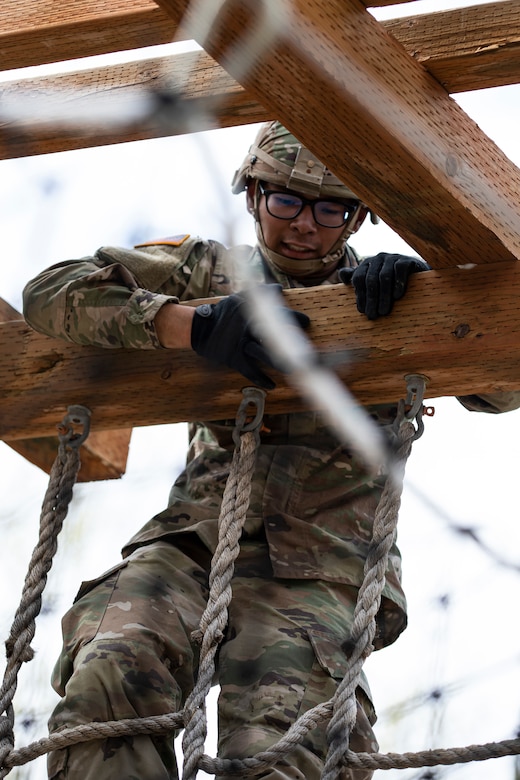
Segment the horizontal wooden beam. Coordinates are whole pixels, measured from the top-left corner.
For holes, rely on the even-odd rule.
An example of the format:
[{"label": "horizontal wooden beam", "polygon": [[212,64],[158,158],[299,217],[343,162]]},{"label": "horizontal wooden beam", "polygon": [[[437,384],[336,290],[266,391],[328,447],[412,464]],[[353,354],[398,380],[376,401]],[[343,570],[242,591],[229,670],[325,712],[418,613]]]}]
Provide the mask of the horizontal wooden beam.
[{"label": "horizontal wooden beam", "polygon": [[[118,479],[125,473],[127,461],[132,428],[98,431],[90,433],[81,450],[81,463],[77,478],[77,482],[88,482],[112,479]],[[59,443],[58,434],[56,430],[51,434],[41,437],[10,441],[6,442],[11,448],[27,460],[49,474],[57,455]],[[65,416],[66,408],[61,418]]]},{"label": "horizontal wooden beam", "polygon": [[[227,127],[263,121],[270,118],[265,108],[204,52],[192,52],[184,54],[104,67],[91,71],[32,79],[26,79],[0,84],[0,156],[4,159],[160,137],[221,127]],[[177,77],[183,85],[182,100],[176,103],[171,87]],[[8,115],[6,105],[12,108],[19,120]],[[187,73],[190,78],[184,82],[182,76]]]},{"label": "horizontal wooden beam", "polygon": [[[520,13],[517,0],[502,0],[481,5],[385,20],[379,22],[451,93],[475,90],[520,82],[518,18]],[[101,54],[160,44],[178,39],[179,31],[174,21],[151,0],[132,0],[126,11],[112,12],[105,6],[105,16],[95,13],[95,7],[90,8],[88,20],[91,25],[96,21],[101,30],[91,33],[85,28],[86,20],[73,17],[67,23],[74,38],[70,41],[62,31],[55,31],[56,39],[47,40],[41,52],[38,46],[38,35],[42,35],[40,28],[32,26],[16,31],[17,39],[11,46],[17,61],[5,62],[10,46],[7,39],[15,33],[8,28],[16,24],[16,18],[0,35],[0,42],[4,39],[4,48],[0,50],[0,66],[20,67],[54,61],[65,60],[94,53]],[[90,42],[97,47],[95,51],[84,51],[82,47]],[[98,68],[91,71],[93,85]],[[414,0],[401,0],[411,4]]]},{"label": "horizontal wooden beam", "polygon": [[451,93],[508,85],[520,82],[520,3],[516,0],[508,0],[436,13],[419,15],[387,21],[383,24],[418,62],[423,64],[432,75]]},{"label": "horizontal wooden beam", "polygon": [[[78,482],[89,482],[99,480],[119,478],[125,472],[132,427],[121,430],[115,430],[94,432],[89,436],[82,449],[81,463],[77,478]],[[55,427],[51,435],[34,438],[24,438],[7,442],[11,448],[35,465],[49,473],[56,457],[58,444],[58,434]],[[0,298],[0,322],[15,321],[23,321],[22,315],[6,301]]]},{"label": "horizontal wooden beam", "polygon": [[151,0],[92,0],[88,3],[78,3],[73,0],[65,0],[57,4],[54,0],[36,0],[26,3],[15,0],[3,0],[0,33],[0,71],[50,63],[125,50],[129,50],[169,42],[175,39],[177,28],[171,19]]},{"label": "horizontal wooden beam", "polygon": [[[179,31],[172,19],[152,0],[92,0],[87,4],[80,4],[72,0],[65,0],[58,4],[53,0],[32,0],[28,3],[23,3],[18,0],[3,0],[0,33],[0,70],[14,69],[121,51],[126,51],[170,42],[178,39]],[[370,0],[366,6],[382,6],[393,4],[396,0]]]},{"label": "horizontal wooden beam", "polygon": [[368,8],[373,7],[381,7],[385,6],[396,5],[404,3],[411,3],[417,0],[362,0],[363,4]]},{"label": "horizontal wooden beam", "polygon": [[[357,312],[352,288],[339,285],[285,291],[287,304],[308,313],[312,322],[309,334],[317,349],[335,365],[335,370],[362,404],[397,402],[404,394],[404,375],[417,372],[428,376],[428,397],[520,390],[520,263],[504,263],[470,270],[451,269],[412,276],[408,294],[396,306],[391,316],[371,322]],[[92,410],[92,431],[200,419],[235,418],[241,388],[248,382],[234,372],[213,370],[190,350],[113,350],[79,346],[34,333],[24,322],[8,322],[0,325],[2,356],[0,363],[0,437],[7,440],[53,435],[69,404],[83,404]],[[267,395],[267,412],[273,414],[307,407],[285,378],[276,374],[278,387]]]},{"label": "horizontal wooden beam", "polygon": [[[25,6],[11,0],[3,11],[0,39],[0,71],[119,51],[127,51],[177,40],[179,33],[176,23],[151,0],[130,0],[121,7],[121,2],[97,0],[79,13],[76,2],[59,8],[45,0]],[[520,81],[518,18],[520,13],[517,0],[503,0],[482,5],[382,21],[383,26],[452,93],[516,83]],[[92,68],[90,80],[95,91],[99,69]],[[41,86],[48,88],[52,82],[42,80]],[[364,3],[371,6],[394,3]]]}]

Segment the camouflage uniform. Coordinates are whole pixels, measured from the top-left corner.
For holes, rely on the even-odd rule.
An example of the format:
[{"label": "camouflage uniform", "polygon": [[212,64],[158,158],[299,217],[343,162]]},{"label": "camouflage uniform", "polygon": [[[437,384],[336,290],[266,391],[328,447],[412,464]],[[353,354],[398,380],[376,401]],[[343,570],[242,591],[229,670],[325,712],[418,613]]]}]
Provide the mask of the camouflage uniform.
[{"label": "camouflage uniform", "polygon": [[[369,478],[355,457],[339,444],[317,413],[267,416],[255,468],[250,505],[235,573],[229,623],[218,657],[220,757],[245,757],[271,746],[303,711],[331,697],[348,663],[349,632],[375,510],[386,477]],[[167,509],[150,520],[126,545],[122,562],[93,583],[84,583],[63,623],[64,645],[52,681],[62,699],[51,718],[52,731],[85,723],[179,711],[194,682],[198,652],[190,637],[205,606],[210,559],[217,540],[217,517],[233,451],[232,421],[190,424],[190,445],[186,468],[174,484]],[[102,248],[92,257],[53,266],[27,285],[25,292],[25,318],[38,330],[79,343],[105,347],[160,348],[152,319],[164,303],[225,294],[242,289],[245,266],[256,281],[276,281],[286,287],[300,284],[266,262],[258,249],[227,249],[215,242],[182,236],[134,249]],[[53,753],[49,760],[50,778],[165,780],[177,777],[172,739],[138,736],[94,741]],[[326,742],[323,725],[308,735],[303,744],[274,767],[257,775],[272,780],[320,778]],[[395,640],[406,624],[398,549],[391,553],[381,609],[378,616],[377,649]],[[350,745],[357,751],[377,748],[371,727],[376,718],[365,678],[358,689],[358,719]],[[391,422],[395,411],[388,406],[369,410],[381,425]],[[344,780],[368,780],[371,771],[343,771]],[[356,255],[347,248],[341,264],[357,264]],[[337,283],[335,270],[323,283]],[[478,399],[465,400],[470,408],[478,408]]]}]

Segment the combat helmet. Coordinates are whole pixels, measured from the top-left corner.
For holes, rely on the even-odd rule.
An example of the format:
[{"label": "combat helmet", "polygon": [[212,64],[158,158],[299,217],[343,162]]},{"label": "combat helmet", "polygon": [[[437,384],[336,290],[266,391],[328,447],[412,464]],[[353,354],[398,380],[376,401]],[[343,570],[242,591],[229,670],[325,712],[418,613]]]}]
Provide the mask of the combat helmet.
[{"label": "combat helmet", "polygon": [[[232,192],[237,194],[245,190],[251,180],[256,181],[254,213],[258,240],[262,252],[277,269],[300,278],[327,275],[338,263],[345,252],[345,243],[348,237],[359,228],[368,212],[369,208],[309,150],[305,147],[277,120],[262,125],[247,155],[233,177]],[[348,222],[340,238],[325,257],[302,261],[291,260],[272,251],[265,245],[258,213],[259,182],[265,182],[292,190],[310,198],[335,198],[354,201],[359,205]]]},{"label": "combat helmet", "polygon": [[235,173],[232,184],[232,191],[236,194],[245,189],[249,180],[254,179],[271,183],[289,189],[293,189],[312,198],[325,197],[359,200],[359,198],[285,128],[277,120],[266,124],[261,127],[254,142],[242,164]]}]

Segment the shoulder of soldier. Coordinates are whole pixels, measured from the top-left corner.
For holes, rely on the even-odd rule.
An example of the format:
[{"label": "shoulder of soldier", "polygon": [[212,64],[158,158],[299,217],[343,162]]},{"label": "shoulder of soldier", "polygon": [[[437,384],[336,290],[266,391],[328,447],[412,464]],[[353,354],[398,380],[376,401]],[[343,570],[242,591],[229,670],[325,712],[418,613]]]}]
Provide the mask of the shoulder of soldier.
[{"label": "shoulder of soldier", "polygon": [[100,266],[120,265],[132,274],[133,279],[144,289],[178,296],[182,294],[196,269],[211,264],[212,249],[210,243],[198,237],[191,237],[189,234],[141,242],[132,249],[112,246],[102,246],[96,253],[95,260]]},{"label": "shoulder of soldier", "polygon": [[147,252],[156,256],[165,255],[174,256],[187,262],[191,265],[208,256],[215,257],[218,255],[224,254],[228,251],[224,245],[217,241],[212,239],[204,239],[199,236],[193,236],[189,234],[179,234],[172,236],[165,237],[144,241],[139,243],[134,246],[134,250],[143,252]]},{"label": "shoulder of soldier", "polygon": [[142,252],[153,255],[156,257],[175,257],[186,261],[193,253],[198,257],[202,256],[208,251],[209,243],[198,236],[192,236],[188,233],[152,239],[140,242],[134,245],[134,251]]},{"label": "shoulder of soldier", "polygon": [[213,242],[188,234],[181,234],[172,236],[143,241],[136,244],[131,248],[127,248],[112,246],[104,246],[99,248],[96,253],[96,257],[105,262],[125,262],[126,258],[131,259],[139,257],[165,262],[169,264],[176,261],[191,264],[198,262],[201,258],[213,251]]}]

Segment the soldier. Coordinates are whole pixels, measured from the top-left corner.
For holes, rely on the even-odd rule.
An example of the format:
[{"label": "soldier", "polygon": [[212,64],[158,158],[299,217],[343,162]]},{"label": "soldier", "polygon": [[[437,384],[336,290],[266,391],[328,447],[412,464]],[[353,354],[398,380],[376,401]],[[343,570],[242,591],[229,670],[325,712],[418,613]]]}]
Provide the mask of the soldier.
[{"label": "soldier", "polygon": [[[258,242],[254,249],[226,248],[217,242],[184,235],[127,248],[102,247],[91,257],[59,264],[43,272],[25,287],[25,319],[39,331],[77,343],[110,348],[161,349],[190,347],[203,357],[236,370],[266,390],[275,386],[268,372],[275,363],[255,336],[241,289],[252,282],[294,287],[353,282],[359,311],[371,319],[389,314],[395,301],[404,295],[409,274],[429,269],[419,258],[381,254],[361,261],[347,241],[370,213],[367,206],[276,121],[263,126],[233,181],[233,192],[246,191],[247,206],[255,220]],[[332,696],[346,669],[349,633],[376,507],[386,479],[384,473],[374,477],[335,437],[318,412],[266,416],[253,479],[251,498],[235,572],[228,627],[218,655],[219,709],[219,757],[249,757],[275,743],[301,713]],[[122,561],[95,581],[84,583],[63,622],[64,645],[53,675],[53,686],[62,698],[49,721],[51,732],[89,722],[149,716],[179,711],[193,686],[199,651],[192,638],[206,603],[210,563],[217,539],[217,519],[232,456],[234,421],[191,422],[187,465],[171,490],[168,508],[150,520],[124,547]],[[136,736],[96,740],[53,752],[49,758],[49,778],[87,780],[170,780],[178,777],[172,737]],[[284,759],[255,776],[267,780],[318,780],[326,751],[325,725],[320,725]],[[399,551],[392,548],[377,626],[376,650],[394,641],[406,626],[406,606],[401,584]],[[357,720],[349,746],[358,752],[378,749],[372,729],[375,714],[367,681],[362,676],[357,691]],[[500,412],[520,404],[514,396],[465,399],[466,406]],[[382,405],[368,410],[383,427],[393,421],[394,409]],[[225,295],[221,302],[196,308],[179,306],[179,301]],[[371,770],[343,770],[343,780],[368,780]],[[306,328],[308,317],[292,311],[294,325]]]}]

